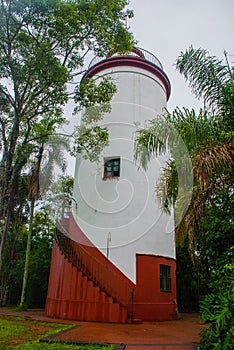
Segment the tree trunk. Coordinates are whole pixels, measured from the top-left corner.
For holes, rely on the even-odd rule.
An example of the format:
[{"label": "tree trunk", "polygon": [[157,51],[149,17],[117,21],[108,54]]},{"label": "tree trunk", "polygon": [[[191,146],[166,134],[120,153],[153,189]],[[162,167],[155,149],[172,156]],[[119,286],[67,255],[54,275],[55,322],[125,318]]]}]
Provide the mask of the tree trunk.
[{"label": "tree trunk", "polygon": [[23,282],[21,295],[20,306],[23,307],[25,306],[25,301],[26,291],[28,279],[29,264],[30,258],[31,247],[32,231],[33,220],[34,214],[35,198],[32,198],[31,202],[30,213],[30,219],[28,233],[27,243],[25,259],[25,265],[24,269]]},{"label": "tree trunk", "polygon": [[3,253],[6,241],[8,231],[10,220],[10,215],[9,210],[7,210],[7,214],[5,220],[3,229],[1,233],[0,250],[0,274],[2,270],[3,260]]},{"label": "tree trunk", "polygon": [[0,306],[5,306],[7,302],[9,288],[9,284],[8,281],[4,280],[4,278],[1,279],[0,290]]}]

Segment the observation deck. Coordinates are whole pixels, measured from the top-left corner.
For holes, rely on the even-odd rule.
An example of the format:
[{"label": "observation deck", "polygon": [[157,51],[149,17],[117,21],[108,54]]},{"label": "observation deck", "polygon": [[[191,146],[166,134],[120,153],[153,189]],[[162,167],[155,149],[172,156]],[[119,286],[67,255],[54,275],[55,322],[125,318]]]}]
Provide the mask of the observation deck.
[{"label": "observation deck", "polygon": [[171,88],[170,82],[167,76],[164,71],[161,63],[157,57],[150,52],[144,49],[138,47],[134,47],[131,52],[123,54],[114,53],[113,55],[107,57],[103,57],[95,56],[91,61],[86,72],[83,77],[82,80],[86,78],[90,78],[102,72],[107,69],[110,69],[118,67],[131,67],[136,69],[140,69],[148,72],[152,74],[158,78],[161,82],[165,89],[167,100],[169,99]]},{"label": "observation deck", "polygon": [[[134,47],[131,52],[129,52],[123,55],[120,55],[123,56],[134,56],[150,62],[156,66],[163,70],[163,67],[159,59],[154,55],[150,52],[144,49],[138,47]],[[106,58],[95,56],[91,61],[88,67],[88,69],[100,62],[110,58],[113,57],[120,56],[117,52],[116,54],[110,56]]]}]

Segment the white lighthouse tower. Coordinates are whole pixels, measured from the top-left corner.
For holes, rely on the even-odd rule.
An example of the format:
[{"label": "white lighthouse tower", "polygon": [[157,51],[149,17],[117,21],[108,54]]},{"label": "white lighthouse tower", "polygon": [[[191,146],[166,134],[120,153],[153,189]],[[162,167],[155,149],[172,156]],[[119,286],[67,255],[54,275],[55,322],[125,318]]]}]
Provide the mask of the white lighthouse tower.
[{"label": "white lighthouse tower", "polygon": [[[100,163],[92,163],[81,156],[77,156],[75,175],[74,191],[73,195],[78,207],[74,207],[67,229],[70,239],[80,247],[75,249],[83,252],[78,254],[81,260],[85,260],[85,270],[90,276],[89,280],[115,302],[120,304],[121,314],[121,321],[126,322],[128,318],[146,320],[168,320],[176,318],[175,246],[173,217],[162,212],[155,196],[154,189],[162,167],[166,160],[165,156],[156,158],[150,162],[147,171],[143,171],[134,160],[134,139],[136,130],[145,126],[146,121],[154,118],[163,113],[170,94],[170,83],[158,59],[148,51],[136,47],[129,55],[114,55],[105,59],[93,60],[84,78],[89,77],[100,79],[105,76],[110,76],[117,87],[117,91],[111,103],[111,112],[105,115],[101,123],[109,129],[109,146],[105,148],[100,157]],[[85,317],[70,311],[65,306],[67,318],[98,319],[90,310]],[[47,313],[62,316],[59,312],[52,308],[49,301],[53,299],[48,296]],[[94,306],[100,305],[99,299],[95,301],[90,296],[89,301]],[[106,321],[113,321],[110,311],[106,317],[100,319]],[[62,243],[57,238],[57,245],[62,249]],[[82,289],[82,285],[78,283],[77,288]],[[61,301],[64,296],[60,295]],[[126,313],[122,312],[125,307]]]}]

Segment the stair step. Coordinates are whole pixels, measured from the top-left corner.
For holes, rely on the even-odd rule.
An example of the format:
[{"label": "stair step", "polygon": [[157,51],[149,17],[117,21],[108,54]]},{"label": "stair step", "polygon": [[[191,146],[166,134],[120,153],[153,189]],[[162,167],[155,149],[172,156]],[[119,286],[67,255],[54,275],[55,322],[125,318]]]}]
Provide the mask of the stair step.
[{"label": "stair step", "polygon": [[[122,306],[117,299],[107,294],[107,292],[99,286],[99,283],[96,279],[95,281],[86,275],[86,268],[80,261],[79,265],[76,258],[74,261],[74,256],[70,254],[70,250],[65,246],[65,250],[58,246],[64,259],[64,267],[63,278],[65,283],[63,283],[64,291],[61,292],[61,298],[57,305],[56,311],[59,317],[75,319],[79,320],[126,323],[127,321],[127,308]],[[71,289],[66,287],[71,285]],[[66,241],[64,237],[64,242]]]},{"label": "stair step", "polygon": [[140,319],[134,318],[132,319],[128,319],[128,323],[131,324],[142,324],[142,320]]}]

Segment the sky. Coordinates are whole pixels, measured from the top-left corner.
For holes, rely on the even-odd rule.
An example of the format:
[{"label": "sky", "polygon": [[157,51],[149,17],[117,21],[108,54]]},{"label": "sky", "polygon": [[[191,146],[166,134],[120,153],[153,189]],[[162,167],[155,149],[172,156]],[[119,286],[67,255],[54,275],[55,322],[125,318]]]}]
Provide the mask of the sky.
[{"label": "sky", "polygon": [[191,45],[195,48],[203,48],[208,50],[209,54],[220,59],[224,59],[224,51],[228,51],[229,61],[234,63],[234,0],[130,0],[129,8],[134,11],[134,18],[128,21],[128,25],[134,36],[138,42],[137,46],[141,47],[151,52],[160,60],[167,75],[171,83],[172,91],[167,106],[170,112],[177,106],[181,107],[183,106],[198,109],[202,106],[202,102],[195,99],[183,77],[175,68],[175,62],[181,51],[183,52]]}]

